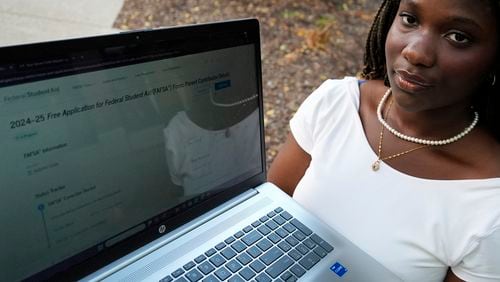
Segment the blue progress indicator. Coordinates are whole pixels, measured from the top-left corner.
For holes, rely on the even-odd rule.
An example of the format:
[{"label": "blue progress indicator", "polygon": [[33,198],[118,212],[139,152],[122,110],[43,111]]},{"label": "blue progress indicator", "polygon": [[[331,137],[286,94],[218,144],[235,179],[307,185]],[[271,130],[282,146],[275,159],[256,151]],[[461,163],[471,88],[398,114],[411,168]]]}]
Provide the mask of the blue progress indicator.
[{"label": "blue progress indicator", "polygon": [[225,81],[216,82],[215,85],[215,90],[218,90],[230,87],[231,85],[231,81],[229,80],[223,80]]}]

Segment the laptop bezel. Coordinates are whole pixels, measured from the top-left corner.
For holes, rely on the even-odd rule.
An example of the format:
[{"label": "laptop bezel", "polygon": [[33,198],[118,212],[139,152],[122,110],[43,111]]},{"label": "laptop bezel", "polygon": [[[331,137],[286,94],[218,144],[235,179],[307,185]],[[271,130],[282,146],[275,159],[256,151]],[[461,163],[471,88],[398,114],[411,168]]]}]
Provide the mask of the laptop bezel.
[{"label": "laptop bezel", "polygon": [[[263,115],[262,80],[259,23],[255,18],[229,21],[145,30],[135,31],[117,34],[72,39],[4,47],[0,47],[0,60],[4,66],[10,64],[15,65],[27,61],[32,61],[38,58],[60,57],[65,54],[70,55],[92,50],[98,53],[107,48],[127,45],[134,43],[139,45],[152,44],[160,42],[166,43],[172,40],[181,40],[195,37],[201,40],[208,40],[205,45],[198,49],[186,50],[177,56],[192,54],[202,51],[214,50],[206,47],[211,47],[209,42],[232,32],[245,32],[247,37],[245,43],[251,43],[255,45],[257,87],[258,91],[259,115],[260,122],[261,162],[262,171],[238,185],[217,193],[197,206],[193,206],[172,218],[158,222],[145,230],[116,244],[95,256],[89,258],[78,255],[63,261],[43,271],[28,276],[29,280],[49,279],[62,280],[73,280],[83,277],[165,234],[158,231],[158,226],[167,226],[167,232],[174,229],[242,193],[265,182],[266,178],[266,166]],[[71,75],[77,73],[69,71],[58,76]],[[22,83],[39,80],[39,78],[21,82]],[[1,87],[14,84],[4,83]],[[94,71],[90,69],[83,72]]]}]

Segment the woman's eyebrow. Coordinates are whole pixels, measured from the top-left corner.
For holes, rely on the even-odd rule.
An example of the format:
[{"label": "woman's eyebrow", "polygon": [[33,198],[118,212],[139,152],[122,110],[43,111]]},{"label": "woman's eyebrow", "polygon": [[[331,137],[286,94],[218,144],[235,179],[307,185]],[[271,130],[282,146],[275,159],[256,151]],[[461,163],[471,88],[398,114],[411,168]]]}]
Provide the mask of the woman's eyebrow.
[{"label": "woman's eyebrow", "polygon": [[414,0],[401,0],[400,2],[400,6],[402,4],[408,5],[412,8],[417,8],[418,6],[415,2]]},{"label": "woman's eyebrow", "polygon": [[[458,15],[449,15],[444,18],[444,20],[451,23],[467,25],[480,30],[483,30],[483,26],[482,28],[477,22],[470,18]],[[404,5],[408,8],[412,9],[418,12],[420,8],[419,9],[418,1],[412,0],[401,0],[400,5]]]},{"label": "woman's eyebrow", "polygon": [[403,5],[405,9],[410,9],[408,10],[414,11],[418,13],[418,12],[420,9],[419,5],[413,0],[401,0],[399,9],[400,8],[401,8]]},{"label": "woman's eyebrow", "polygon": [[484,28],[475,21],[469,18],[460,16],[455,16],[451,15],[453,16],[448,16],[444,19],[447,21],[453,23],[462,24],[467,25],[480,30],[484,30],[482,29]]}]

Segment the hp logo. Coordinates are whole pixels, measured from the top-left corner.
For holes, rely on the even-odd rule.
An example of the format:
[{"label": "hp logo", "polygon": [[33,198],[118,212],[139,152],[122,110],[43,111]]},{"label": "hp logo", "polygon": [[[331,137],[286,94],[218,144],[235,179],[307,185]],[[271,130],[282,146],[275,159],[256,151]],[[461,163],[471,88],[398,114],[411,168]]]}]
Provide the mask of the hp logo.
[{"label": "hp logo", "polygon": [[161,225],[158,230],[160,234],[164,233],[166,230],[166,226],[165,225]]}]

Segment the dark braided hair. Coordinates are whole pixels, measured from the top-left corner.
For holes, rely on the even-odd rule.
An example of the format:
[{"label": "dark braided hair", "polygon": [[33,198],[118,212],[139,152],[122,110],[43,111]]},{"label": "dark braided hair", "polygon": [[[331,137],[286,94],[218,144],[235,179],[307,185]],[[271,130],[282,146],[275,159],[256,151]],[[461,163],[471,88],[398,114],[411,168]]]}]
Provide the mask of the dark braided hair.
[{"label": "dark braided hair", "polygon": [[[385,45],[388,32],[395,18],[399,8],[400,0],[383,0],[381,5],[375,17],[367,38],[364,59],[364,66],[361,75],[362,78],[370,80],[375,79],[383,79],[386,86],[389,86],[386,68]],[[497,53],[496,62],[492,71],[492,76],[485,79],[485,85],[479,89],[473,100],[473,108],[480,113],[480,125],[487,129],[500,143],[500,62],[500,50],[497,49]],[[499,41],[499,49],[500,47],[500,0],[481,0],[482,4],[486,4],[493,9],[493,13],[497,20],[497,37]],[[496,78],[496,83],[491,85],[493,74]]]},{"label": "dark braided hair", "polygon": [[388,82],[386,78],[385,42],[390,28],[398,10],[400,1],[398,0],[384,0],[377,13],[368,35],[364,57],[364,67],[361,74],[363,78],[370,79],[383,79],[386,81],[386,85],[388,86]]}]

